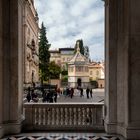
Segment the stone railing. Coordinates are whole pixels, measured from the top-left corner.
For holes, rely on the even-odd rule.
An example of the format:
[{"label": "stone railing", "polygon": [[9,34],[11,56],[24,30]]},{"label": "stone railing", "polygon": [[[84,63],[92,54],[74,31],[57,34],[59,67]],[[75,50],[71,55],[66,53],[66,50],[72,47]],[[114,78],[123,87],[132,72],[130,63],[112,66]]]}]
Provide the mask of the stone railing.
[{"label": "stone railing", "polygon": [[103,103],[90,104],[74,103],[69,104],[67,103],[60,103],[62,104],[57,103],[53,104],[54,103],[25,103],[24,106],[25,119],[24,122],[24,130],[75,130],[104,130],[103,121]]}]

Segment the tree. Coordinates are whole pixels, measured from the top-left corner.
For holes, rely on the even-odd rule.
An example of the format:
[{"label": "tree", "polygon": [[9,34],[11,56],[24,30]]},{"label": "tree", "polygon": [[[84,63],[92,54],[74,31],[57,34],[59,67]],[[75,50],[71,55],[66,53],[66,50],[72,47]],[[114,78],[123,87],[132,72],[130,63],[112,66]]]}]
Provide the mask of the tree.
[{"label": "tree", "polygon": [[49,80],[49,72],[48,67],[49,69],[49,64],[50,54],[49,49],[51,45],[51,43],[50,45],[46,36],[46,28],[43,23],[42,23],[40,31],[39,44],[39,69],[41,82],[43,85],[43,81],[45,81]]},{"label": "tree", "polygon": [[90,47],[86,46],[84,48],[84,54],[86,58],[89,58],[89,48]]},{"label": "tree", "polygon": [[83,40],[81,39],[80,41],[80,39],[76,41],[75,48],[75,53],[76,53],[78,45],[79,42],[80,53],[84,55],[84,51]]},{"label": "tree", "polygon": [[49,68],[50,78],[53,79],[59,79],[59,76],[61,72],[61,67],[59,65],[55,64],[54,60],[53,62],[50,62],[49,64]]},{"label": "tree", "polygon": [[80,39],[76,41],[75,48],[75,53],[76,53],[78,45],[79,45],[80,51],[80,53],[84,55],[85,57],[89,58],[89,50],[88,46],[84,46],[83,44],[83,40],[81,39]]}]

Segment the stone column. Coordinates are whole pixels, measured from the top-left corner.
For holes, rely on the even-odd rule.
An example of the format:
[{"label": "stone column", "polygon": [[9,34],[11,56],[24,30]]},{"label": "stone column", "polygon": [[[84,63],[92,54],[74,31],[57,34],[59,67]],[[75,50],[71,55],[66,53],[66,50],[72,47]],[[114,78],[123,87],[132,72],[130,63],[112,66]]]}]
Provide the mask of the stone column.
[{"label": "stone column", "polygon": [[2,117],[3,115],[2,114],[3,108],[2,110],[3,106],[2,99],[3,95],[2,97],[3,91],[3,51],[2,47],[3,49],[2,45],[3,41],[2,40],[2,23],[3,25],[2,18],[2,0],[0,0],[0,136],[1,136],[3,131],[2,120],[3,119]]},{"label": "stone column", "polygon": [[105,106],[106,110],[105,111],[105,128],[108,133],[115,133],[123,135],[127,139],[140,139],[140,113],[139,109],[140,103],[140,49],[140,11],[139,13],[140,5],[140,0],[106,0],[106,40],[106,80],[106,85]]},{"label": "stone column", "polygon": [[129,0],[129,13],[125,13],[129,15],[129,35],[128,33],[129,39],[129,77],[128,82],[129,80],[128,87],[128,117],[126,121],[127,127],[126,133],[126,137],[133,139],[140,139],[140,1],[138,0]]},{"label": "stone column", "polygon": [[0,18],[3,20],[0,20],[0,31],[2,26],[2,32],[0,32],[0,39],[2,39],[2,43],[1,40],[2,45],[0,45],[1,52],[0,50],[0,58],[1,56],[0,63],[0,68],[1,66],[0,73],[0,101],[1,99],[0,103],[0,126],[2,126],[2,129],[0,129],[0,137],[4,135],[5,134],[15,133],[19,133],[21,129],[22,117],[22,65],[22,44],[21,33],[22,27],[21,29],[22,19],[19,11],[21,7],[21,5],[19,0],[9,1],[11,0],[0,0],[0,1],[2,8],[0,8],[2,15]]},{"label": "stone column", "polygon": [[105,66],[105,105],[105,128],[106,132],[111,133],[115,133],[116,131],[117,114],[116,110],[117,110],[117,72],[117,34],[118,34],[117,29],[117,0],[106,0],[105,3],[105,61],[106,59]]}]

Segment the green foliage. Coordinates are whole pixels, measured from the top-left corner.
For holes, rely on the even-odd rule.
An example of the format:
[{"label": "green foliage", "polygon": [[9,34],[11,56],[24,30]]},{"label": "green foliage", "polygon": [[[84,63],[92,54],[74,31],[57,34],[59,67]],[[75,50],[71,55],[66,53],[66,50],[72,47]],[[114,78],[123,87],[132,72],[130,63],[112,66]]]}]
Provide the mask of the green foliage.
[{"label": "green foliage", "polygon": [[85,51],[84,52],[85,57],[88,58],[89,58],[89,48],[90,47],[86,46],[84,48]]},{"label": "green foliage", "polygon": [[84,55],[84,51],[83,40],[81,39],[82,40],[77,40],[75,46],[75,54],[77,50],[78,45],[77,47],[78,42],[79,43],[80,53]]},{"label": "green foliage", "polygon": [[53,79],[59,79],[59,76],[61,72],[61,67],[58,65],[54,63],[56,62],[50,62],[49,64],[49,68],[50,78]]},{"label": "green foliage", "polygon": [[49,64],[50,54],[49,49],[51,45],[50,43],[49,45],[49,43],[46,36],[46,28],[43,23],[42,23],[40,31],[39,44],[39,67],[40,77],[41,81],[47,81],[49,78],[49,69],[48,71]]},{"label": "green foliage", "polygon": [[66,74],[64,77],[63,75],[62,82],[68,82],[68,76]]},{"label": "green foliage", "polygon": [[68,71],[66,70],[64,70],[60,73],[63,75],[68,75]]}]

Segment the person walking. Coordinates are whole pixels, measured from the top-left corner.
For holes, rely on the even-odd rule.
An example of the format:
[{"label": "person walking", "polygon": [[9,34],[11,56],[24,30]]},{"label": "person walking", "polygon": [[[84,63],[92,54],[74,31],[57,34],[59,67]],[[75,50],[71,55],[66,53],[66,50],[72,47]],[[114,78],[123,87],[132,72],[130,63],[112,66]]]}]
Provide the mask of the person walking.
[{"label": "person walking", "polygon": [[81,86],[80,91],[80,97],[84,96],[83,93],[83,88]]},{"label": "person walking", "polygon": [[87,87],[86,91],[87,97],[88,100],[89,98],[89,91],[90,91],[88,87]]},{"label": "person walking", "polygon": [[29,86],[28,88],[28,92],[26,98],[29,103],[31,99],[31,92],[30,94],[31,90]]},{"label": "person walking", "polygon": [[71,93],[71,98],[73,98],[74,90],[74,88],[71,88],[70,95]]},{"label": "person walking", "polygon": [[90,96],[92,99],[92,93],[93,95],[92,87],[90,90]]},{"label": "person walking", "polygon": [[59,95],[59,93],[57,89],[54,91],[54,102],[57,102],[57,95]]}]

